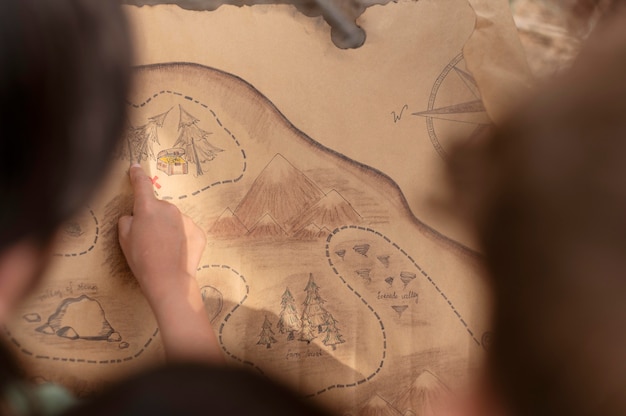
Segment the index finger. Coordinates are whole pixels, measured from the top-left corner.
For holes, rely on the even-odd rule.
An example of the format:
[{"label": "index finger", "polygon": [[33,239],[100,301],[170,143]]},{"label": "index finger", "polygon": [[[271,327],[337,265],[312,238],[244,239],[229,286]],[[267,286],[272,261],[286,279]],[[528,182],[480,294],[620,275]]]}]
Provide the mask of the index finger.
[{"label": "index finger", "polygon": [[153,182],[140,165],[135,164],[131,166],[129,171],[131,184],[134,192],[134,210],[136,211],[139,205],[156,201],[153,188]]}]

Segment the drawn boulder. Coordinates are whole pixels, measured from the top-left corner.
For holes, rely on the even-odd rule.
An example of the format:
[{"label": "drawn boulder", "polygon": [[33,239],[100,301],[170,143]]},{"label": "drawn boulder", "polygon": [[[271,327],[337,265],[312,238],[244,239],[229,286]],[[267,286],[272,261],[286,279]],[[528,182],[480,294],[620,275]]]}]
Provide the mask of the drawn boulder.
[{"label": "drawn boulder", "polygon": [[51,335],[56,334],[57,336],[69,339],[78,339],[104,341],[117,342],[121,341],[121,335],[115,331],[106,318],[105,313],[99,302],[85,295],[75,298],[68,298],[62,301],[55,311],[48,319],[46,324],[36,329],[38,332]]}]

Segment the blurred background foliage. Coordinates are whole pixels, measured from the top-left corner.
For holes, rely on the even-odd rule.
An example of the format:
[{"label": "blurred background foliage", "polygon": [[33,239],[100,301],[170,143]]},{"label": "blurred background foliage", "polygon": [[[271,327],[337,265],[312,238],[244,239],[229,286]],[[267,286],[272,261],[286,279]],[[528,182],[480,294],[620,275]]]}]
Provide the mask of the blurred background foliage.
[{"label": "blurred background foliage", "polygon": [[525,50],[528,62],[534,74],[539,78],[552,77],[568,67],[577,54],[581,45],[610,5],[611,0],[510,0],[511,7],[522,44]]}]

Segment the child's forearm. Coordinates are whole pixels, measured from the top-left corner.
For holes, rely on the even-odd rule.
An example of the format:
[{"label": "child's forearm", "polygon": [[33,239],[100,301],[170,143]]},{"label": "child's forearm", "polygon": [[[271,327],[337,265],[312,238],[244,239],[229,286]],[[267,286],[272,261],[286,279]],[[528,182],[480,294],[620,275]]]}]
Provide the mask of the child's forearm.
[{"label": "child's forearm", "polygon": [[151,305],[157,319],[167,358],[170,361],[200,361],[211,364],[223,364],[224,360],[215,334],[205,310],[196,281],[192,276],[186,275],[175,279],[179,282],[187,282],[180,287],[180,291],[172,292],[163,295],[161,299],[151,301]]}]

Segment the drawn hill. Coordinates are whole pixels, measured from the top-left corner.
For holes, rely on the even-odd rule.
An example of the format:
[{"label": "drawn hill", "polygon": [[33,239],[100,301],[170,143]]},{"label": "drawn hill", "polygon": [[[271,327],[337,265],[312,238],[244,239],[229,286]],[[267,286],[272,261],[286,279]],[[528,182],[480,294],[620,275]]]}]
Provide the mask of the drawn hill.
[{"label": "drawn hill", "polygon": [[449,401],[452,393],[449,389],[439,378],[429,371],[423,371],[414,381],[411,386],[398,397],[393,404],[378,394],[376,394],[369,399],[366,404],[362,406],[358,413],[359,416],[405,416],[409,415],[430,416],[439,416],[446,413],[441,410]]},{"label": "drawn hill", "polygon": [[252,238],[285,238],[290,236],[297,240],[311,240],[327,237],[331,230],[339,226],[356,224],[362,221],[362,217],[342,195],[334,189],[326,194],[309,178],[280,154],[276,154],[258,176],[235,210],[227,208],[216,221],[210,230],[211,234],[224,238],[240,237],[245,235]]},{"label": "drawn hill", "polygon": [[299,240],[313,240],[319,238],[325,238],[332,232],[326,227],[321,228],[314,223],[310,223],[310,224],[300,229],[294,233],[293,237]]},{"label": "drawn hill", "polygon": [[247,228],[252,228],[257,221],[267,213],[273,217],[278,225],[284,229],[287,228],[289,220],[305,210],[323,197],[324,195],[317,185],[285,159],[282,155],[276,154],[270,162],[256,179],[248,192],[235,210],[235,214]]},{"label": "drawn hill", "polygon": [[388,402],[383,398],[380,395],[376,394],[361,408],[358,414],[360,416],[402,416],[402,413],[395,408]]},{"label": "drawn hill", "polygon": [[213,234],[219,235],[223,237],[234,237],[241,236],[247,234],[249,230],[245,226],[234,214],[230,208],[226,208],[209,231]]},{"label": "drawn hill", "polygon": [[395,408],[399,409],[403,414],[410,410],[417,415],[431,415],[436,416],[436,409],[441,408],[441,405],[447,403],[451,394],[450,390],[439,378],[429,371],[423,371],[415,380],[411,386],[403,393],[401,394],[395,402]]},{"label": "drawn hill", "polygon": [[288,235],[285,231],[269,213],[265,213],[251,228],[248,235],[252,237],[262,238],[269,237],[283,237]]},{"label": "drawn hill", "polygon": [[361,222],[362,218],[356,211],[348,201],[334,189],[322,198],[303,214],[298,217],[291,225],[290,229],[298,230],[311,224],[314,224],[321,228],[325,227],[331,230],[339,226],[355,224]]}]

